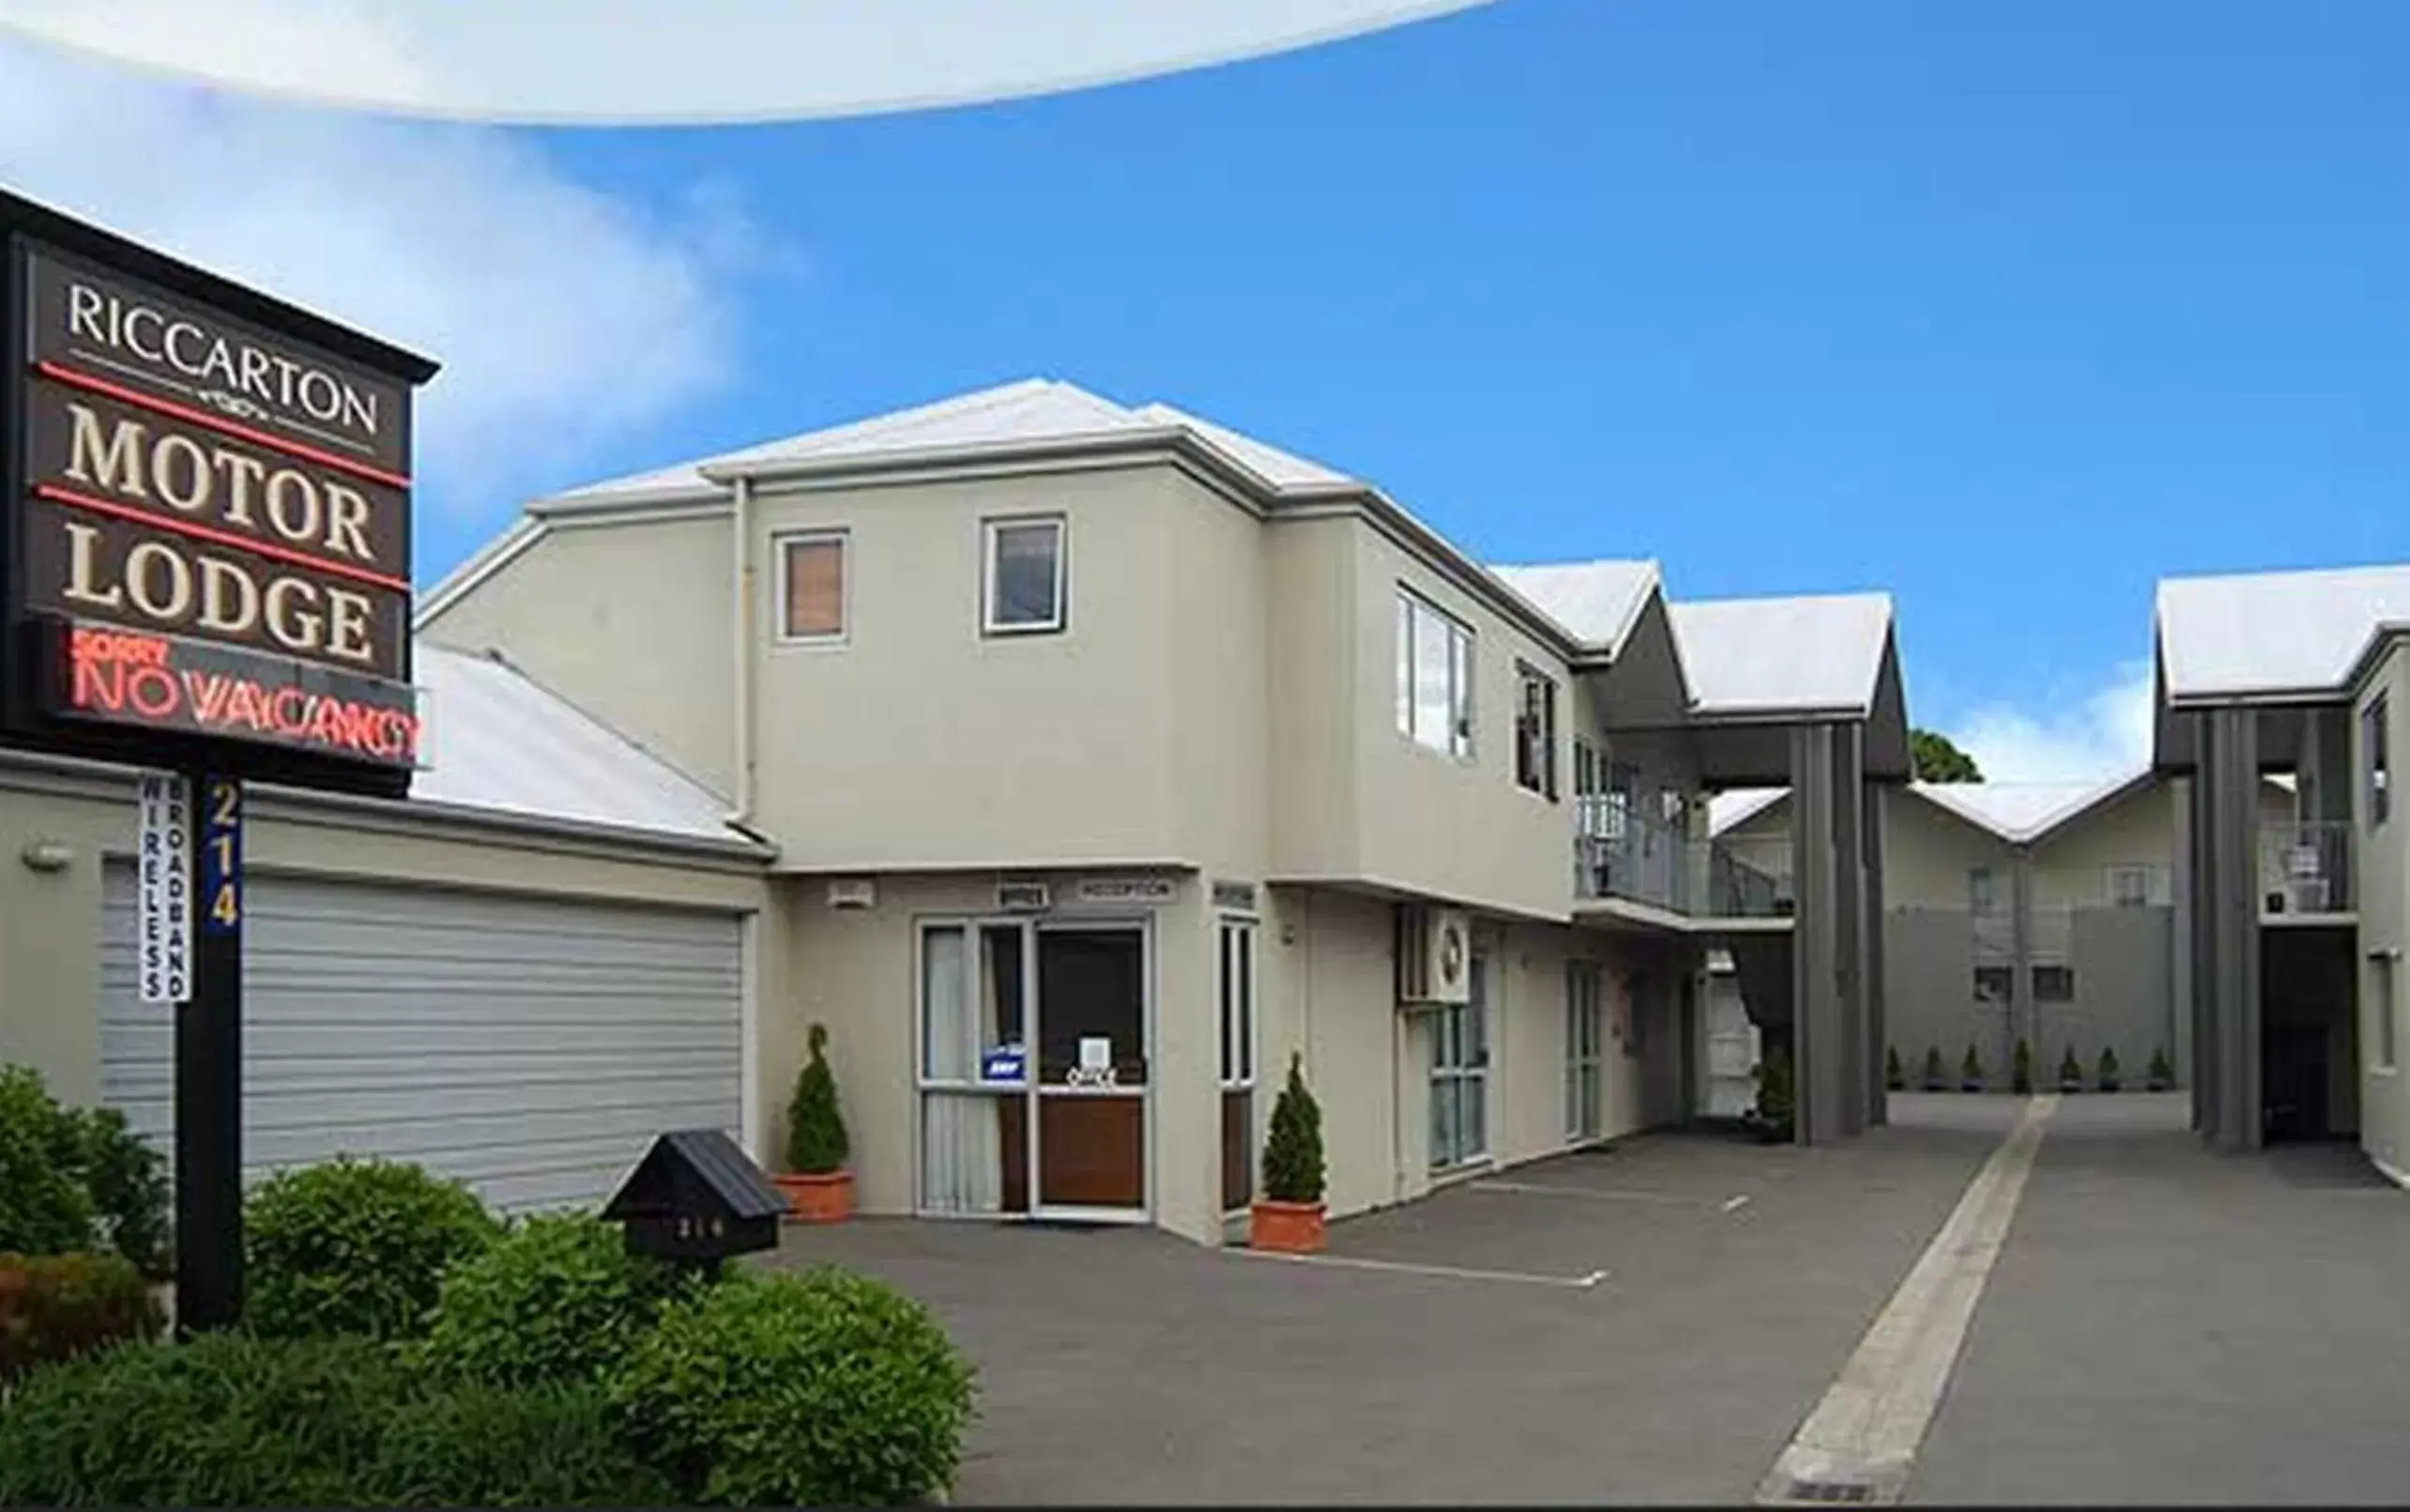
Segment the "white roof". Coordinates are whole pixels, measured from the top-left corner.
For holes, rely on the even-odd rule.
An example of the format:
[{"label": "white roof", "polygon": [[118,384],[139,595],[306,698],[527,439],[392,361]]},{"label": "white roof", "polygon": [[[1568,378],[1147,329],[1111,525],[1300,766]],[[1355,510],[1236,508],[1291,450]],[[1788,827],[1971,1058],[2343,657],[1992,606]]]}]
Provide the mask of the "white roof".
[{"label": "white roof", "polygon": [[918,451],[944,451],[1014,444],[1184,433],[1279,493],[1363,487],[1349,476],[1161,404],[1129,408],[1060,380],[1031,378],[653,470],[578,487],[545,500],[552,504],[602,503],[670,494],[716,494],[705,470]]},{"label": "white roof", "polygon": [[720,798],[501,661],[433,645],[422,639],[414,644],[413,680],[426,694],[431,765],[415,774],[410,800],[552,820],[723,842],[740,840],[724,822],[726,807]]},{"label": "white roof", "polygon": [[2308,693],[2340,693],[2372,639],[2386,629],[2410,625],[2410,565],[2162,579],[2157,589],[2158,640],[2170,699]]},{"label": "white roof", "polygon": [[2041,835],[2136,782],[2148,771],[2143,769],[2124,771],[2110,780],[2086,783],[1913,783],[1909,789],[1929,802],[2013,843],[2024,843]]},{"label": "white roof", "polygon": [[1653,559],[1604,559],[1579,562],[1496,566],[1490,572],[1583,642],[1603,647],[1611,654],[1618,652],[1639,619],[1650,593],[1661,586],[1660,564]]},{"label": "white roof", "polygon": [[1788,796],[1788,787],[1732,789],[1714,794],[1709,798],[1709,822],[1711,834],[1719,835],[1746,822]]},{"label": "white roof", "polygon": [[1697,712],[1868,710],[1873,706],[1892,619],[1890,595],[1869,593],[1677,603],[1668,604],[1674,636]]}]

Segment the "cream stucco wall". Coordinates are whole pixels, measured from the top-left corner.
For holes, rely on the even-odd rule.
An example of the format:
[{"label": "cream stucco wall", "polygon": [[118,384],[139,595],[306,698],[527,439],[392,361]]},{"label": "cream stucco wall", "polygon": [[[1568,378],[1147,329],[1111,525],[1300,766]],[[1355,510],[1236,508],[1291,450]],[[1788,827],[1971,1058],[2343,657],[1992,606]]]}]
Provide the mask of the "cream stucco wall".
[{"label": "cream stucco wall", "polygon": [[[1562,920],[1569,914],[1572,883],[1569,746],[1562,711],[1568,707],[1570,677],[1564,662],[1548,648],[1369,527],[1359,526],[1356,536],[1354,705],[1358,723],[1355,793],[1359,875],[1377,882],[1512,914]],[[1402,584],[1470,627],[1474,634],[1473,754],[1463,761],[1419,744],[1397,729],[1396,588]],[[1561,713],[1557,745],[1560,799],[1553,802],[1518,786],[1513,777],[1513,733],[1518,662],[1532,665],[1556,680]]]},{"label": "cream stucco wall", "polygon": [[1992,869],[1999,909],[2010,908],[2014,850],[2007,842],[1910,793],[1893,793],[1884,803],[1884,878],[1885,908],[1968,910],[1971,901],[1970,873],[1980,866]]},{"label": "cream stucco wall", "polygon": [[1353,876],[1361,816],[1353,796],[1359,747],[1394,726],[1394,713],[1384,725],[1366,726],[1360,715],[1359,683],[1370,677],[1394,687],[1394,662],[1373,668],[1359,665],[1354,627],[1359,610],[1354,534],[1363,525],[1350,516],[1284,522],[1265,533],[1270,619],[1271,871],[1283,877],[1336,878]]},{"label": "cream stucco wall", "polygon": [[[2362,1147],[2400,1180],[2410,1181],[2410,1078],[2402,1065],[2382,1065],[2379,1014],[2392,1013],[2398,1049],[2410,1053],[2410,1019],[2402,1000],[2410,996],[2410,961],[2402,954],[2410,947],[2410,809],[2405,809],[2401,773],[2410,770],[2410,653],[2397,641],[2355,699],[2351,723],[2354,851],[2358,925],[2357,970],[2359,983],[2359,1125]],[[2361,731],[2360,712],[2379,695],[2386,699],[2388,757],[2395,792],[2387,822],[2372,830],[2366,779],[2370,758]],[[2380,952],[2392,955],[2397,1000],[2387,1004],[2378,990],[2377,969],[2371,958]]]},{"label": "cream stucco wall", "polygon": [[2152,902],[2169,899],[2178,816],[2171,785],[2155,782],[2080,816],[2036,845],[2032,856],[2032,889],[2037,908],[2110,907],[2114,901],[2110,874],[2114,867],[2139,865],[2152,868]]},{"label": "cream stucco wall", "polygon": [[[437,644],[472,651],[498,648],[528,674],[706,786],[726,795],[732,781],[734,654],[730,616],[732,568],[729,516],[722,512],[630,523],[560,521],[474,589],[427,619],[420,632]],[[443,710],[433,712],[439,741]]]},{"label": "cream stucco wall", "polygon": [[[791,967],[759,862],[648,858],[634,849],[487,826],[443,823],[378,805],[359,811],[325,809],[255,790],[247,816],[244,860],[249,873],[419,883],[429,887],[722,909],[752,916],[757,1000],[772,1002],[783,993]],[[91,1103],[99,1097],[102,866],[109,858],[132,856],[135,825],[131,776],[80,770],[69,772],[14,761],[0,766],[0,1061],[33,1064],[69,1102]],[[801,1049],[765,1015],[760,1029],[760,1061],[750,1093],[756,1110],[782,1103],[770,1068],[793,1065]],[[72,858],[61,873],[36,873],[18,859],[36,839],[63,843]]]},{"label": "cream stucco wall", "polygon": [[[1173,517],[1173,473],[1160,466],[755,495],[750,518],[755,571],[754,824],[783,841],[788,862],[823,868],[923,868],[1176,860],[1189,832],[1174,783],[1177,544],[1206,534]],[[983,520],[1015,515],[1060,515],[1067,521],[1068,628],[1055,634],[983,634]],[[772,542],[786,531],[841,528],[848,532],[849,628],[841,645],[783,645],[775,641],[776,573]]]}]

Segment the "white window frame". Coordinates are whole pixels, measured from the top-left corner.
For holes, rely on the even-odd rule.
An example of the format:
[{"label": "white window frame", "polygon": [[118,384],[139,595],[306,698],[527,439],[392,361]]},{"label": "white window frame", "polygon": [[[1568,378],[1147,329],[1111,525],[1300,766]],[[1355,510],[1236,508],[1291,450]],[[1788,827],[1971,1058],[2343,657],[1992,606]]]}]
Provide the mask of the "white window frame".
[{"label": "white window frame", "polygon": [[1987,865],[1969,868],[1968,875],[1969,910],[1974,916],[1986,918],[1995,917],[2004,912],[1998,892],[1999,874],[1995,868]]},{"label": "white window frame", "polygon": [[[1516,664],[1517,685],[1513,775],[1518,788],[1553,803],[1560,799],[1557,751],[1559,741],[1559,687],[1556,680],[1541,669],[1518,659]],[[1531,697],[1534,684],[1541,690],[1538,730],[1532,729]],[[1525,771],[1526,761],[1537,763],[1534,771]]]},{"label": "white window frame", "polygon": [[[849,527],[816,527],[775,532],[770,538],[777,579],[774,588],[774,643],[781,646],[814,647],[844,646],[849,642],[852,619],[851,603],[853,582]],[[838,547],[840,567],[839,629],[832,634],[790,634],[789,589],[791,579],[787,557],[790,548],[797,545],[834,543]]]},{"label": "white window frame", "polygon": [[[2153,878],[2149,866],[2138,864],[2113,864],[2107,869],[2110,898],[2112,907],[2147,907],[2151,901]],[[2125,885],[2129,882],[2137,884],[2130,890]]]},{"label": "white window frame", "polygon": [[2400,1031],[2400,978],[2402,951],[2384,947],[2368,953],[2372,976],[2371,997],[2376,1030],[2370,1049],[2370,1069],[2392,1075],[2399,1068]]},{"label": "white window frame", "polygon": [[[1477,675],[1478,636],[1473,628],[1402,583],[1396,589],[1395,629],[1397,636],[1397,728],[1400,735],[1419,748],[1468,764],[1476,761]],[[1426,739],[1418,726],[1420,706],[1413,679],[1420,652],[1415,638],[1419,616],[1425,612],[1440,622],[1446,634],[1449,674],[1448,705],[1450,725],[1444,746]]]},{"label": "white window frame", "polygon": [[[982,586],[981,625],[984,636],[1001,637],[1060,634],[1067,629],[1069,590],[1068,569],[1068,516],[1060,513],[988,516],[981,520]],[[1047,527],[1054,531],[1053,614],[1049,620],[1002,623],[997,618],[998,601],[997,582],[1001,533],[1007,529]]]},{"label": "white window frame", "polygon": [[[1219,916],[1217,938],[1217,1061],[1220,1088],[1225,1091],[1251,1090],[1257,1085],[1258,1073],[1259,1026],[1258,986],[1260,978],[1258,956],[1260,939],[1258,920],[1251,915],[1226,913]],[[1235,972],[1231,969],[1231,953],[1243,939],[1244,969]],[[1233,1064],[1226,1052],[1236,1047],[1237,1064]],[[1232,1017],[1239,1019],[1233,1032]]]},{"label": "white window frame", "polygon": [[1564,1129],[1567,1143],[1581,1143],[1600,1138],[1604,1123],[1602,1044],[1605,1036],[1604,1009],[1604,970],[1597,961],[1575,960],[1566,962]]},{"label": "white window frame", "polygon": [[[1458,1144],[1463,1144],[1462,1103],[1468,1096],[1481,1107],[1482,1134],[1479,1149],[1454,1152],[1445,1160],[1437,1149],[1427,1152],[1426,1166],[1441,1176],[1494,1165],[1494,1133],[1488,1097],[1490,1068],[1495,1064],[1494,1020],[1490,1011],[1490,956],[1478,949],[1468,961],[1468,973],[1479,985],[1465,1003],[1441,1006],[1432,1011],[1430,1018],[1429,1099],[1451,1097],[1457,1102]],[[1478,1061],[1468,1060],[1462,1052],[1468,1025],[1477,1031],[1481,1051]],[[1448,1043],[1451,1025],[1457,1052],[1456,1061],[1442,1064],[1442,1047]]]},{"label": "white window frame", "polygon": [[[2071,1002],[2075,1000],[2077,984],[2072,962],[2032,962],[2029,985],[2034,1002]],[[2045,972],[2059,972],[2067,989],[2062,993],[2046,993],[2041,989]]]}]

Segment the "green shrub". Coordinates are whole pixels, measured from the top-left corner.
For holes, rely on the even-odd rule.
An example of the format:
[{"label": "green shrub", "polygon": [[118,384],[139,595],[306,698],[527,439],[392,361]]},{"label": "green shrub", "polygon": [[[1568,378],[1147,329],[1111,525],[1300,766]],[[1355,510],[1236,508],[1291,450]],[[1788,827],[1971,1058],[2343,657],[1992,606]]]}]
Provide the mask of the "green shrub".
[{"label": "green shrub", "polygon": [[672,1282],[667,1267],[628,1252],[621,1229],[592,1215],[539,1215],[526,1219],[483,1250],[456,1261],[444,1275],[424,1353],[428,1363],[444,1375],[501,1385],[592,1380],[617,1366],[637,1336],[649,1327]]},{"label": "green shrub", "polygon": [[1904,1091],[1907,1083],[1904,1066],[1896,1046],[1891,1046],[1886,1048],[1885,1070],[1885,1084],[1888,1091]]},{"label": "green shrub", "polygon": [[37,1372],[18,1386],[0,1418],[0,1504],[232,1505],[328,1505],[359,1501],[358,1468],[373,1460],[387,1420],[405,1399],[407,1380],[389,1352],[364,1339],[262,1340],[240,1333],[211,1333],[185,1344],[134,1343]]},{"label": "green shrub", "polygon": [[789,1171],[798,1174],[831,1174],[842,1169],[849,1153],[849,1140],[842,1119],[833,1076],[825,1059],[826,1026],[815,1023],[809,1031],[809,1060],[799,1075],[790,1104],[786,1155]]},{"label": "green shrub", "polygon": [[1960,1070],[1962,1091],[1975,1092],[1983,1090],[1986,1084],[1985,1071],[1975,1046],[1971,1041],[1962,1059]]},{"label": "green shrub", "polygon": [[1262,1195],[1272,1201],[1316,1204],[1323,1199],[1326,1175],[1319,1107],[1304,1079],[1301,1053],[1293,1051],[1287,1082],[1275,1102],[1261,1159]]},{"label": "green shrub", "polygon": [[2099,1090],[2105,1092],[2113,1092],[2119,1091],[2122,1085],[2121,1068],[2113,1047],[2103,1046],[2097,1068],[2097,1083]]},{"label": "green shrub", "polygon": [[93,1243],[94,1211],[82,1179],[84,1153],[74,1122],[51,1095],[38,1074],[27,1066],[0,1066],[0,1250],[34,1256],[87,1250]]},{"label": "green shrub", "polygon": [[1946,1075],[1944,1058],[1937,1046],[1930,1046],[1924,1061],[1921,1080],[1924,1091],[1932,1092],[1943,1091],[1946,1084]]},{"label": "green shrub", "polygon": [[687,1497],[729,1505],[889,1504],[916,1501],[951,1485],[973,1406],[973,1370],[923,1305],[874,1280],[827,1267],[800,1275],[744,1274],[671,1301],[654,1331],[638,1341],[614,1390],[640,1451]]},{"label": "green shrub", "polygon": [[1758,1089],[1753,1119],[1769,1138],[1788,1140],[1795,1136],[1795,1090],[1791,1059],[1783,1046],[1777,1045],[1770,1048],[1753,1071]]},{"label": "green shrub", "polygon": [[587,1505],[664,1505],[674,1499],[667,1481],[640,1462],[601,1382],[587,1381],[509,1387],[467,1381],[428,1390],[400,1406],[384,1423],[375,1454],[355,1481],[362,1499],[378,1504],[466,1506]]},{"label": "green shrub", "polygon": [[132,1132],[122,1113],[113,1108],[87,1108],[75,1112],[85,1184],[97,1221],[98,1237],[151,1279],[165,1279],[173,1270],[172,1190],[165,1157]]},{"label": "green shrub", "polygon": [[122,1255],[76,1253],[35,1258],[0,1253],[0,1382],[11,1381],[35,1367],[84,1355],[123,1340],[152,1337],[163,1321],[146,1278]]},{"label": "green shrub", "polygon": [[2071,1044],[2065,1048],[2059,1073],[2059,1084],[2063,1092],[2079,1092],[2082,1085],[2082,1068]]},{"label": "green shrub", "polygon": [[500,1227],[469,1191],[412,1166],[378,1160],[342,1159],[280,1173],[254,1188],[246,1204],[247,1325],[271,1338],[352,1333],[377,1338],[412,1336],[424,1329],[448,1264],[484,1249]]},{"label": "green shrub", "polygon": [[2021,1036],[2015,1044],[2012,1055],[2011,1083],[2013,1092],[2019,1095],[2029,1094],[2033,1092],[2033,1057],[2029,1044]]},{"label": "green shrub", "polygon": [[2155,1048],[2147,1068],[2148,1086],[2151,1091],[2166,1091],[2174,1086],[2173,1069],[2163,1048]]}]

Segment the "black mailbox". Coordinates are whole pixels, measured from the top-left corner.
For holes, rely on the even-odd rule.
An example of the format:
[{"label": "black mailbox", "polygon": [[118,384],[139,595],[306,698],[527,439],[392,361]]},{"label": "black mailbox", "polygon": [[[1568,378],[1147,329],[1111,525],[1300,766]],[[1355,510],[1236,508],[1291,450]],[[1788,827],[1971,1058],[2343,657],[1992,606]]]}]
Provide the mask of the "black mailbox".
[{"label": "black mailbox", "polygon": [[710,1268],[727,1257],[776,1247],[787,1201],[733,1140],[718,1129],[670,1132],[659,1137],[602,1212],[603,1219],[623,1224],[629,1250],[676,1263]]}]

